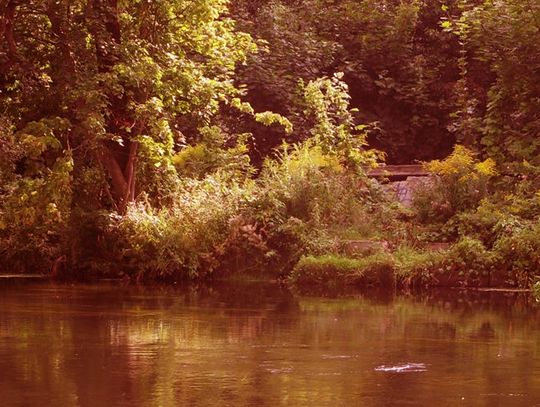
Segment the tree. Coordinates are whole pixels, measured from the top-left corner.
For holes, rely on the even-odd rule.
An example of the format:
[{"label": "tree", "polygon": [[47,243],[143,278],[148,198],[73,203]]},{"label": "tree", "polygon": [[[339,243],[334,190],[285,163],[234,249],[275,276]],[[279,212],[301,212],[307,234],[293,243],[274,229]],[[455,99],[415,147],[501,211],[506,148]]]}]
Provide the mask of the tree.
[{"label": "tree", "polygon": [[[458,60],[459,56],[458,39],[440,27],[440,19],[448,13],[458,10],[456,1],[445,2],[377,0],[348,1],[306,0],[299,1],[274,0],[253,2],[235,2],[234,12],[242,28],[267,43],[269,52],[253,55],[248,66],[240,71],[240,79],[248,85],[248,100],[255,105],[289,115],[296,128],[302,128],[295,118],[302,116],[301,95],[297,90],[298,77],[308,81],[324,76],[332,76],[334,72],[344,72],[352,96],[351,104],[359,110],[356,114],[360,122],[378,124],[373,126],[369,137],[371,145],[386,151],[390,162],[405,162],[443,156],[450,151],[456,136],[446,128],[451,124],[450,115],[457,107],[452,93],[459,78]],[[256,137],[265,145],[273,142],[264,130],[256,133]]]},{"label": "tree", "polygon": [[[145,169],[148,176],[162,179],[165,172],[174,172],[174,167],[163,158],[171,156],[179,145],[197,137],[199,129],[214,124],[221,105],[240,95],[240,91],[231,84],[234,70],[254,48],[249,36],[235,31],[234,23],[227,15],[227,0],[153,2],[112,0],[36,0],[25,2],[10,0],[2,3],[1,34],[3,38],[1,80],[4,91],[0,102],[7,121],[13,123],[17,140],[29,133],[38,138],[49,132],[60,142],[62,149],[72,151],[75,165],[74,171],[82,183],[84,171],[101,169],[107,181],[99,195],[99,205],[111,205],[123,213],[136,194],[144,190],[144,179],[137,189],[136,174]],[[61,128],[50,127],[60,122]]]},{"label": "tree", "polygon": [[139,0],[1,0],[0,5],[0,143],[0,253],[6,265],[24,262],[27,267],[46,268],[62,260],[67,253],[74,264],[86,255],[80,251],[95,251],[103,233],[99,211],[123,213],[136,196],[141,194],[156,207],[167,204],[178,185],[179,175],[172,161],[173,155],[190,143],[194,143],[211,129],[225,136],[229,135],[219,113],[227,105],[247,109],[239,100],[243,92],[232,84],[235,69],[255,47],[249,35],[236,31],[234,21],[228,16],[226,0],[168,0],[152,2]]},{"label": "tree", "polygon": [[456,126],[464,142],[471,144],[494,158],[499,163],[517,164],[526,162],[532,165],[539,165],[540,141],[540,85],[537,79],[540,69],[540,5],[533,1],[504,0],[504,1],[478,3],[464,0],[461,5],[463,13],[449,20],[445,25],[457,34],[463,44],[461,89],[463,102],[456,116]]}]

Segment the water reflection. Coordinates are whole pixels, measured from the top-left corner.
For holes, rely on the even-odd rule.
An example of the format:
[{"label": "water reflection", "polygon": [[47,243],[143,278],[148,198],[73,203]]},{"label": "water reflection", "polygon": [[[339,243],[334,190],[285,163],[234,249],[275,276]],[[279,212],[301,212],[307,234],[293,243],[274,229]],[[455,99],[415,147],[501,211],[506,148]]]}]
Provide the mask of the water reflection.
[{"label": "water reflection", "polygon": [[135,406],[218,405],[245,406],[312,405],[533,405],[540,402],[540,311],[526,294],[483,293],[460,291],[443,291],[421,296],[358,295],[336,298],[324,298],[293,294],[278,285],[245,284],[241,285],[170,287],[123,287],[102,285],[64,286],[43,284],[0,286],[0,393],[3,406]]}]

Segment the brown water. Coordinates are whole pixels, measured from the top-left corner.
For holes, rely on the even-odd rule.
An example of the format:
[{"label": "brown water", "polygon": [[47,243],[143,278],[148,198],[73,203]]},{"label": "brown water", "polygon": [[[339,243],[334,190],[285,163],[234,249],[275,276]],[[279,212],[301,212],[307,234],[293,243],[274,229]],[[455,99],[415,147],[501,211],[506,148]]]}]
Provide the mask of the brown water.
[{"label": "brown water", "polygon": [[276,285],[253,285],[177,288],[144,288],[103,285],[62,286],[32,283],[0,286],[0,406],[372,406],[407,405],[442,406],[540,406],[540,308],[526,294],[443,292],[427,297],[366,298],[359,295],[335,299],[294,295]]}]

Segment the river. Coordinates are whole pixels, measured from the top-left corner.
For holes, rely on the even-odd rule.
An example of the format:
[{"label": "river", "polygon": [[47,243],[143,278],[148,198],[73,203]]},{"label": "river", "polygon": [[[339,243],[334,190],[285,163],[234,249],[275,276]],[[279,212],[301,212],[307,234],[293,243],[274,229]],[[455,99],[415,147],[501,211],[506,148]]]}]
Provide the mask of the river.
[{"label": "river", "polygon": [[0,284],[0,406],[22,406],[258,406],[456,406],[540,406],[540,308],[528,294],[450,290],[420,295],[398,295],[354,294],[333,298],[295,294],[276,284],[248,284],[198,285],[183,287],[137,287],[108,283],[84,285],[57,285],[48,283]]}]

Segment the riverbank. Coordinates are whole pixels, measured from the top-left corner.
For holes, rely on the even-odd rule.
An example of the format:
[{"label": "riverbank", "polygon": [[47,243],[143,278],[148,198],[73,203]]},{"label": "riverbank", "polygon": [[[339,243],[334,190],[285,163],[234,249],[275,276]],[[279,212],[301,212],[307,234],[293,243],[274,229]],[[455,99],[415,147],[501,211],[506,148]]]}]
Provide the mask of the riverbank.
[{"label": "riverbank", "polygon": [[495,172],[492,162],[475,160],[473,153],[459,145],[446,160],[430,162],[423,167],[431,175],[409,192],[410,206],[403,205],[384,181],[370,178],[358,167],[351,168],[312,142],[282,150],[278,159],[268,161],[257,178],[230,179],[218,174],[182,181],[167,207],[157,207],[142,199],[128,207],[125,214],[105,211],[69,211],[57,224],[23,223],[18,209],[11,214],[21,221],[13,230],[0,230],[1,270],[9,273],[42,271],[54,278],[90,281],[101,278],[117,278],[138,282],[230,279],[236,273],[267,279],[288,281],[292,284],[331,286],[338,285],[429,288],[436,286],[459,287],[529,288],[540,278],[540,196],[537,192],[539,178],[524,179],[517,184]]},{"label": "riverbank", "polygon": [[500,254],[495,251],[488,251],[477,241],[470,239],[462,239],[458,243],[446,245],[439,249],[428,248],[424,250],[403,246],[394,251],[382,250],[364,253],[360,252],[355,255],[332,254],[320,256],[306,256],[300,259],[288,279],[295,285],[350,286],[366,287],[373,286],[390,288],[397,287],[406,289],[411,288],[456,287],[513,289],[518,288],[531,288],[529,282],[535,271],[531,270],[527,273],[516,274],[513,269],[514,265],[503,262]]},{"label": "riverbank", "polygon": [[[277,279],[270,279],[267,274],[251,275],[243,273],[232,273],[223,279],[185,280],[139,280],[131,278],[126,274],[116,276],[77,278],[47,274],[0,274],[0,284],[14,285],[42,283],[97,284],[118,284],[122,286],[151,286],[156,284],[162,286],[173,286],[195,284],[226,284],[238,287],[251,284],[279,284],[300,293],[309,293],[321,296],[338,296],[359,293],[365,294],[374,293],[389,295],[395,292],[410,292],[411,290],[419,292],[434,291],[441,289],[461,289],[490,292],[531,292],[540,300],[540,283],[527,288],[521,288],[512,282],[508,275],[500,271],[481,275],[475,272],[459,270],[449,271],[443,267],[429,270],[424,268],[420,271],[412,269],[407,269],[388,253],[368,256],[362,259],[349,258],[332,255],[316,257],[303,257],[288,277]],[[444,257],[444,252],[438,254]]]}]

